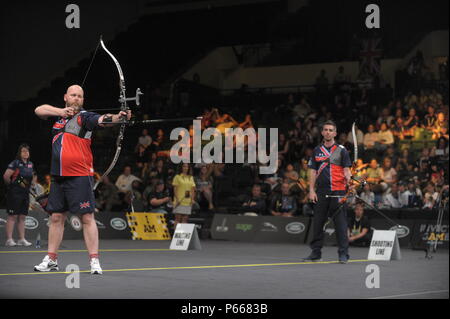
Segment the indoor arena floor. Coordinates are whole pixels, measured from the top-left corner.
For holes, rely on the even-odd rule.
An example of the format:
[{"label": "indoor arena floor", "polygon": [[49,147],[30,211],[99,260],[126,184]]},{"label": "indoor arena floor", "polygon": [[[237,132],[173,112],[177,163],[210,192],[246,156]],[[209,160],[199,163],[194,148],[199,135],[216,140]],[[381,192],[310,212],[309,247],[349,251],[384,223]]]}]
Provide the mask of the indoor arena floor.
[{"label": "indoor arena floor", "polygon": [[[45,254],[45,245],[42,249],[19,247],[0,247],[0,298],[64,298],[91,298],[108,299],[112,298],[167,299],[293,299],[318,298],[449,298],[449,250],[438,250],[431,260],[425,259],[425,252],[402,249],[402,260],[377,262],[367,260],[368,248],[350,248],[351,259],[348,264],[337,264],[337,247],[327,247],[323,248],[323,262],[305,263],[300,260],[310,253],[307,245],[263,243],[252,243],[206,240],[201,241],[202,250],[175,251],[169,249],[170,241],[101,240],[100,255],[104,275],[93,275],[89,274],[88,255],[82,240],[65,240],[59,254],[59,271],[46,273],[34,272],[33,266],[40,263]],[[373,274],[368,265],[378,265],[380,275],[379,288],[366,288],[367,277]],[[79,266],[79,288],[68,288],[65,282],[71,282],[73,274],[65,272],[70,263]]]}]

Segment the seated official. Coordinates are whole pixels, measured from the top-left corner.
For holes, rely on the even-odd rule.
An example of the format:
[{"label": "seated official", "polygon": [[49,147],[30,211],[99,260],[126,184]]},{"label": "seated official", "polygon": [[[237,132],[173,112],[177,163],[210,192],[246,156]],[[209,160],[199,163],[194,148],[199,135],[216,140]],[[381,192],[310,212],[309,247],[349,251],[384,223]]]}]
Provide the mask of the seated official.
[{"label": "seated official", "polygon": [[291,196],[289,188],[289,183],[284,182],[281,186],[281,194],[276,194],[273,198],[271,204],[271,215],[276,216],[293,217],[297,210],[297,201],[295,197]]},{"label": "seated official", "polygon": [[169,209],[168,209],[167,205],[171,200],[171,198],[169,192],[166,188],[163,180],[158,180],[156,183],[155,187],[155,191],[151,193],[148,197],[149,204],[149,208],[150,212],[167,214]]},{"label": "seated official", "polygon": [[254,184],[252,188],[251,195],[245,200],[240,209],[240,211],[244,212],[245,213],[253,213],[258,215],[262,215],[265,214],[266,210],[266,200],[261,190],[261,185],[257,184]]},{"label": "seated official", "polygon": [[372,235],[371,225],[369,219],[364,214],[364,205],[360,202],[355,205],[354,216],[349,219],[348,226],[348,236],[349,244],[355,246],[360,246],[364,247],[369,246],[371,241]]}]

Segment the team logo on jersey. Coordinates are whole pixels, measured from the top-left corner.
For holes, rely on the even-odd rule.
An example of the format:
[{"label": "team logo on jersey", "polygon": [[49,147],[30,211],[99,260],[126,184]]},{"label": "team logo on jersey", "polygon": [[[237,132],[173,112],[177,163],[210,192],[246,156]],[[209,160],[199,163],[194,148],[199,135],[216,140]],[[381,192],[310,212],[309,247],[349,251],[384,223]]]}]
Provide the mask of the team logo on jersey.
[{"label": "team logo on jersey", "polygon": [[90,202],[86,201],[88,202],[81,202],[80,205],[80,209],[83,209],[90,208]]}]

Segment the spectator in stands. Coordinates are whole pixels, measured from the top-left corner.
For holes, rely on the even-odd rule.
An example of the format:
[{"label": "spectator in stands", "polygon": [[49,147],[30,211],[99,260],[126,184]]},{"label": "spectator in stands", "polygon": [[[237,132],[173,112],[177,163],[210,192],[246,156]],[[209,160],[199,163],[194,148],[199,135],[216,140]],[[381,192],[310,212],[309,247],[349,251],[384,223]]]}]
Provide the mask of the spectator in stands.
[{"label": "spectator in stands", "polygon": [[139,180],[134,180],[131,185],[131,191],[127,192],[124,198],[124,201],[127,205],[129,211],[131,211],[144,212],[146,204],[144,202],[142,191],[143,185],[141,181]]},{"label": "spectator in stands", "polygon": [[308,195],[309,189],[308,187],[310,179],[310,171],[308,167],[308,162],[309,161],[304,158],[300,160],[300,166],[298,175],[298,179],[297,184],[299,188],[298,201],[299,203],[306,204],[308,200]]},{"label": "spectator in stands", "polygon": [[195,177],[195,182],[197,190],[196,195],[197,193],[197,202],[199,203],[203,198],[207,200],[208,204],[208,210],[214,210],[213,199],[213,179],[211,175],[212,173],[212,166],[202,165],[199,172],[198,176]]},{"label": "spectator in stands", "polygon": [[165,146],[166,141],[165,136],[163,129],[161,129],[161,128],[157,130],[155,139],[153,141],[151,145],[152,145],[152,149],[157,152],[165,150],[166,144]]},{"label": "spectator in stands", "polygon": [[386,151],[387,147],[394,144],[394,137],[387,124],[386,123],[382,123],[380,129],[378,133],[378,143],[380,144],[376,144],[376,148],[381,151]]},{"label": "spectator in stands", "polygon": [[445,160],[448,160],[449,156],[449,150],[448,141],[443,137],[442,137],[438,139],[436,149],[435,151],[436,159],[441,162]]},{"label": "spectator in stands", "polygon": [[427,108],[427,113],[424,117],[424,119],[421,126],[431,131],[433,130],[436,120],[437,119],[436,116],[434,107],[431,105],[430,104]]},{"label": "spectator in stands", "polygon": [[140,136],[138,140],[137,147],[135,148],[138,148],[141,144],[144,148],[148,148],[151,145],[153,140],[152,139],[147,129],[143,129],[142,131],[142,135]]},{"label": "spectator in stands", "polygon": [[137,145],[137,149],[135,153],[135,159],[136,167],[142,170],[144,167],[146,162],[148,161],[149,155],[148,149],[142,144],[138,144],[140,145]]},{"label": "spectator in stands", "polygon": [[399,190],[399,201],[401,205],[401,208],[407,208],[409,203],[409,196],[410,194],[407,188],[407,183],[403,182],[399,182],[398,186]]},{"label": "spectator in stands", "polygon": [[376,122],[377,127],[381,129],[381,126],[384,122],[389,128],[393,124],[394,118],[390,113],[390,112],[389,108],[385,107],[387,108],[383,108],[381,114],[378,118]]},{"label": "spectator in stands", "polygon": [[420,123],[418,116],[417,117],[415,108],[411,108],[409,111],[408,116],[404,121],[403,126],[404,124],[405,129],[403,133],[404,137],[407,138],[411,139],[415,136],[416,130],[419,127]]},{"label": "spectator in stands", "polygon": [[395,148],[395,144],[392,145],[388,146],[385,153],[385,157],[389,158],[391,161],[391,166],[394,168],[398,167],[397,166],[399,156],[396,154]]},{"label": "spectator in stands", "polygon": [[408,182],[407,190],[404,195],[408,197],[408,203],[407,207],[410,208],[420,208],[422,205],[422,193],[420,189],[415,185],[414,181],[409,181],[411,182]]},{"label": "spectator in stands", "polygon": [[251,195],[243,202],[241,210],[245,212],[246,213],[251,213],[259,215],[264,215],[266,212],[266,199],[261,190],[261,185],[259,184],[254,184],[252,188]]},{"label": "spectator in stands", "polygon": [[431,173],[430,182],[434,185],[440,186],[444,184],[444,174],[445,174],[444,170],[442,166],[438,166],[436,161],[431,161],[431,170],[430,175]]},{"label": "spectator in stands", "polygon": [[165,186],[165,182],[162,180],[157,180],[154,192],[151,192],[148,197],[149,208],[150,212],[167,214],[169,210],[168,205],[170,203],[171,199],[169,191],[167,190]]},{"label": "spectator in stands", "polygon": [[271,205],[271,214],[274,216],[293,217],[297,210],[297,202],[294,197],[290,195],[289,184],[284,181],[281,186],[281,194],[277,194],[272,198]]},{"label": "spectator in stands", "polygon": [[348,226],[348,240],[350,245],[355,246],[360,246],[364,247],[369,246],[372,238],[372,234],[371,225],[369,219],[364,214],[364,207],[362,203],[356,203],[354,211],[354,215],[349,219]]},{"label": "spectator in stands", "polygon": [[442,137],[446,138],[447,140],[449,139],[448,132],[448,121],[445,120],[445,115],[442,111],[437,114],[437,118],[434,125],[433,130],[432,128],[433,133],[432,138],[434,139],[438,139]]},{"label": "spectator in stands", "polygon": [[320,100],[323,100],[323,95],[324,97],[327,93],[329,85],[329,81],[326,75],[326,72],[323,68],[320,72],[320,74],[316,79],[315,81],[316,95]]},{"label": "spectator in stands", "polygon": [[30,188],[29,201],[29,205],[30,209],[37,207],[41,206],[41,209],[46,207],[42,207],[36,200],[38,197],[45,194],[44,187],[39,183],[38,178],[36,171],[33,171],[32,175],[33,175]]},{"label": "spectator in stands", "polygon": [[100,210],[108,211],[112,211],[113,207],[117,206],[121,204],[118,194],[118,189],[110,180],[108,176],[104,176],[101,183],[99,185],[98,190],[98,194],[96,202],[97,208]]},{"label": "spectator in stands", "polygon": [[156,161],[155,167],[150,171],[150,178],[162,179],[166,184],[168,177],[168,170],[166,167],[165,162],[163,158],[158,158]]},{"label": "spectator in stands", "polygon": [[422,208],[423,209],[433,209],[436,203],[436,201],[439,195],[437,191],[436,193],[435,187],[433,183],[428,183],[425,190],[424,199],[424,204]]},{"label": "spectator in stands", "polygon": [[363,142],[365,150],[368,150],[375,149],[376,142],[377,144],[378,142],[378,132],[375,132],[375,126],[372,124],[371,123],[368,127],[367,132],[364,136]]},{"label": "spectator in stands", "polygon": [[406,130],[403,122],[403,118],[401,117],[396,117],[395,121],[391,129],[391,131],[396,141],[403,140],[405,137],[405,130]]},{"label": "spectator in stands", "polygon": [[416,162],[416,166],[420,168],[421,166],[422,168],[422,163],[425,162],[429,163],[431,159],[430,156],[430,149],[425,147],[426,148],[423,148],[421,153],[420,156]]},{"label": "spectator in stands", "polygon": [[384,157],[382,166],[383,176],[383,182],[385,190],[383,191],[387,191],[393,185],[391,184],[397,183],[398,179],[396,170],[392,167],[392,162],[390,158],[388,157]]},{"label": "spectator in stands", "polygon": [[292,164],[288,164],[287,163],[286,168],[283,174],[284,179],[289,183],[291,192],[298,192],[298,186],[297,184],[299,177],[297,170],[296,172],[293,165]]},{"label": "spectator in stands", "polygon": [[187,163],[182,163],[179,167],[178,174],[174,178],[172,183],[174,196],[173,208],[173,212],[175,216],[174,228],[175,226],[175,229],[178,223],[187,223],[188,219],[192,212],[192,206],[195,200],[195,191],[196,185],[194,179],[192,175],[192,170],[191,166]]},{"label": "spectator in stands", "polygon": [[370,184],[365,184],[362,192],[360,195],[361,198],[366,202],[371,205],[374,205],[375,201],[375,196],[374,192],[371,191],[371,187]]},{"label": "spectator in stands", "polygon": [[46,174],[44,177],[44,181],[42,185],[44,189],[44,192],[45,194],[49,194],[50,190],[51,182],[51,176],[50,174]]},{"label": "spectator in stands", "polygon": [[356,163],[353,174],[357,179],[364,178],[366,178],[367,172],[367,166],[369,165],[368,163],[364,163],[362,159],[360,158],[359,157],[356,161]]},{"label": "spectator in stands", "polygon": [[430,163],[429,161],[422,161],[420,164],[420,168],[418,172],[413,177],[417,178],[420,182],[421,185],[425,185],[429,182],[431,178]]},{"label": "spectator in stands", "polygon": [[381,183],[384,177],[382,168],[378,166],[378,163],[376,159],[372,159],[367,170],[367,176],[366,180],[369,184],[371,188],[371,189],[375,195],[375,205],[376,205],[381,202],[382,193],[384,192],[383,186]]},{"label": "spectator in stands", "polygon": [[136,180],[141,181],[139,178],[131,174],[131,166],[128,165],[124,167],[123,172],[118,178],[116,181],[115,185],[118,189],[119,193],[125,194],[131,191],[132,189],[132,182]]},{"label": "spectator in stands", "polygon": [[387,209],[396,208],[400,208],[402,207],[401,200],[401,194],[399,190],[399,187],[397,183],[393,183],[391,186],[391,189],[389,193],[385,193],[383,196],[383,208],[389,208]]},{"label": "spectator in stands", "polygon": [[312,109],[310,105],[307,101],[305,97],[301,98],[300,103],[295,106],[293,111],[295,116],[294,120],[303,119],[309,114],[311,113]]},{"label": "spectator in stands", "polygon": [[286,158],[288,154],[289,150],[289,140],[286,139],[286,135],[283,133],[279,133],[278,146],[278,156],[284,158]]}]

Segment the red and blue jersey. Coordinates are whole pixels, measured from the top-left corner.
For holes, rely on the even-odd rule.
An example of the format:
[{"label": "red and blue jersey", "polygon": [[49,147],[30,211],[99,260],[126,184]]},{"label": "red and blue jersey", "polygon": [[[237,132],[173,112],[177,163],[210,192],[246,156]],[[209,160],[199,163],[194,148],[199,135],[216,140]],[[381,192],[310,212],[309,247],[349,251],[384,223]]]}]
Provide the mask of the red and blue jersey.
[{"label": "red and blue jersey", "polygon": [[313,154],[309,161],[308,166],[310,168],[316,170],[316,182],[317,190],[324,191],[346,191],[346,181],[344,173],[344,168],[353,166],[348,152],[343,145],[335,144],[328,148],[323,144],[313,149]]},{"label": "red and blue jersey", "polygon": [[62,176],[93,176],[94,171],[93,166],[93,158],[91,148],[91,140],[92,130],[98,126],[99,114],[83,110],[70,119],[58,118],[53,126],[52,133],[53,134],[52,147],[51,175]]},{"label": "red and blue jersey", "polygon": [[11,176],[11,191],[24,192],[28,193],[32,180],[34,167],[32,161],[27,161],[25,162],[20,159],[16,159],[8,165],[8,169],[15,171]]}]

